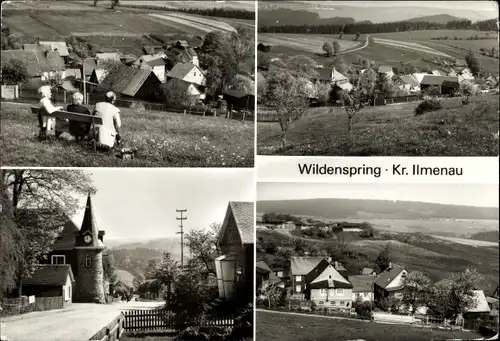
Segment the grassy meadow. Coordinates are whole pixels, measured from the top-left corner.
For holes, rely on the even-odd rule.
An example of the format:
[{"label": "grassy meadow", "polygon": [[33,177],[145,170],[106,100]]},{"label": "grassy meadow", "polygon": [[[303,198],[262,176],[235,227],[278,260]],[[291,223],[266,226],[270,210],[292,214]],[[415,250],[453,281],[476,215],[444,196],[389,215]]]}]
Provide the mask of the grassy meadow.
[{"label": "grassy meadow", "polygon": [[499,127],[498,106],[498,95],[471,97],[471,105],[463,106],[460,98],[442,99],[443,109],[414,117],[414,110],[419,102],[413,102],[374,107],[366,107],[360,110],[354,118],[352,132],[348,132],[347,116],[343,108],[311,108],[306,117],[293,123],[287,134],[288,147],[284,152],[279,150],[281,130],[277,122],[259,122],[258,127],[257,147],[259,155],[306,155],[329,156],[498,156],[498,131]]},{"label": "grassy meadow", "polygon": [[252,167],[254,159],[254,123],[250,121],[241,121],[216,117],[205,117],[177,114],[168,112],[136,111],[129,109],[122,109],[122,134],[125,147],[134,147],[138,149],[135,159],[123,160],[115,156],[93,151],[89,146],[52,139],[42,142],[37,139],[37,119],[30,111],[30,105],[3,102],[1,112],[1,136],[0,145],[2,152],[2,164],[12,166],[75,167]]},{"label": "grassy meadow", "polygon": [[258,311],[256,315],[256,339],[260,341],[276,341],[285,339],[288,341],[300,341],[311,340],[309,341],[349,340],[362,339],[368,341],[376,341],[380,340],[389,341],[419,341],[440,340],[458,338],[476,338],[480,335],[468,332],[424,329],[405,325],[384,324],[342,319],[294,314],[285,314],[276,312],[264,311]]}]

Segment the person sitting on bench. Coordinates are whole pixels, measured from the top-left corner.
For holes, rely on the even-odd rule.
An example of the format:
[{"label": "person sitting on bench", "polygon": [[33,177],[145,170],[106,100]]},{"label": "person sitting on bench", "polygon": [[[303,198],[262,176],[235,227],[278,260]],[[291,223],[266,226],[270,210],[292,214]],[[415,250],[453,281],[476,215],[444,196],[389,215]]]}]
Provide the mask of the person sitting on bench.
[{"label": "person sitting on bench", "polygon": [[[83,139],[88,136],[89,132],[90,132],[91,124],[86,122],[81,122],[73,120],[69,120],[69,134],[78,140]],[[73,104],[68,105],[66,111],[76,113],[87,115],[91,116],[91,113],[88,108],[83,105],[83,95],[79,92],[73,93]]]},{"label": "person sitting on bench", "polygon": [[102,125],[96,125],[97,131],[97,140],[98,146],[105,149],[109,149],[114,147],[116,143],[120,143],[121,139],[119,130],[121,127],[120,111],[114,104],[116,100],[116,94],[111,91],[106,93],[104,102],[97,103],[94,110],[93,115],[102,119]]},{"label": "person sitting on bench", "polygon": [[52,104],[51,100],[52,94],[51,87],[48,85],[42,85],[38,90],[39,95],[41,96],[40,102],[40,111],[38,117],[40,129],[40,133],[39,137],[44,138],[46,137],[48,131],[54,131],[56,127],[56,122],[55,118],[48,117],[42,114],[44,110],[47,114],[51,114],[55,112],[64,109],[61,107],[57,107]]}]

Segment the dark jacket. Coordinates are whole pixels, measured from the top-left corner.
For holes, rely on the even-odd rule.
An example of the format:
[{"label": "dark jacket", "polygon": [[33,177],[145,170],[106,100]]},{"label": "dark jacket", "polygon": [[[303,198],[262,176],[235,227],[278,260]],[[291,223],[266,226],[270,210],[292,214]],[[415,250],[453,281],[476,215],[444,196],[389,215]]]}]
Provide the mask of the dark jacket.
[{"label": "dark jacket", "polygon": [[[69,120],[69,133],[76,137],[82,137],[88,135],[90,128],[90,123],[81,122],[77,121],[73,121]],[[82,105],[72,104],[67,106],[67,111],[70,112],[78,113],[80,114],[91,115],[89,109]]]}]

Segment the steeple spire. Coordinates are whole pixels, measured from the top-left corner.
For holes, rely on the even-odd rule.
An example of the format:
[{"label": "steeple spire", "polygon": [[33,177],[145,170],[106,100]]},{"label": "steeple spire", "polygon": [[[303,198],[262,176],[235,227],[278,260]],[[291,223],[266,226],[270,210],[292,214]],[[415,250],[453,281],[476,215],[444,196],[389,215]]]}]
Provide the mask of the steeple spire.
[{"label": "steeple spire", "polygon": [[98,228],[95,220],[92,203],[90,191],[89,192],[87,198],[85,210],[82,225],[80,230],[82,234],[83,233],[87,231],[91,232],[94,237],[97,238],[98,234]]}]

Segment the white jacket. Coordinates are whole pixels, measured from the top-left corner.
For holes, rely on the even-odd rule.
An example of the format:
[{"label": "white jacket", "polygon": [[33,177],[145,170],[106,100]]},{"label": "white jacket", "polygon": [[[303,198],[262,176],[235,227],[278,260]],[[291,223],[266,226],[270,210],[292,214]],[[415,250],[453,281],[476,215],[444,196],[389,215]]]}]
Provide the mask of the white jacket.
[{"label": "white jacket", "polygon": [[120,128],[121,126],[120,110],[112,104],[107,102],[100,102],[95,105],[94,113],[96,117],[100,117],[102,120],[102,125],[96,125],[97,133],[98,137],[97,139],[98,143],[110,147],[114,146],[117,133],[115,127]]},{"label": "white jacket", "polygon": [[[52,103],[49,98],[45,97],[40,100],[40,102],[41,110],[45,110],[49,114],[51,114],[56,111],[64,109],[61,107],[55,107]],[[48,130],[46,131],[51,131],[55,130],[56,122],[55,118],[51,117],[43,116],[42,118],[43,126]]]}]

